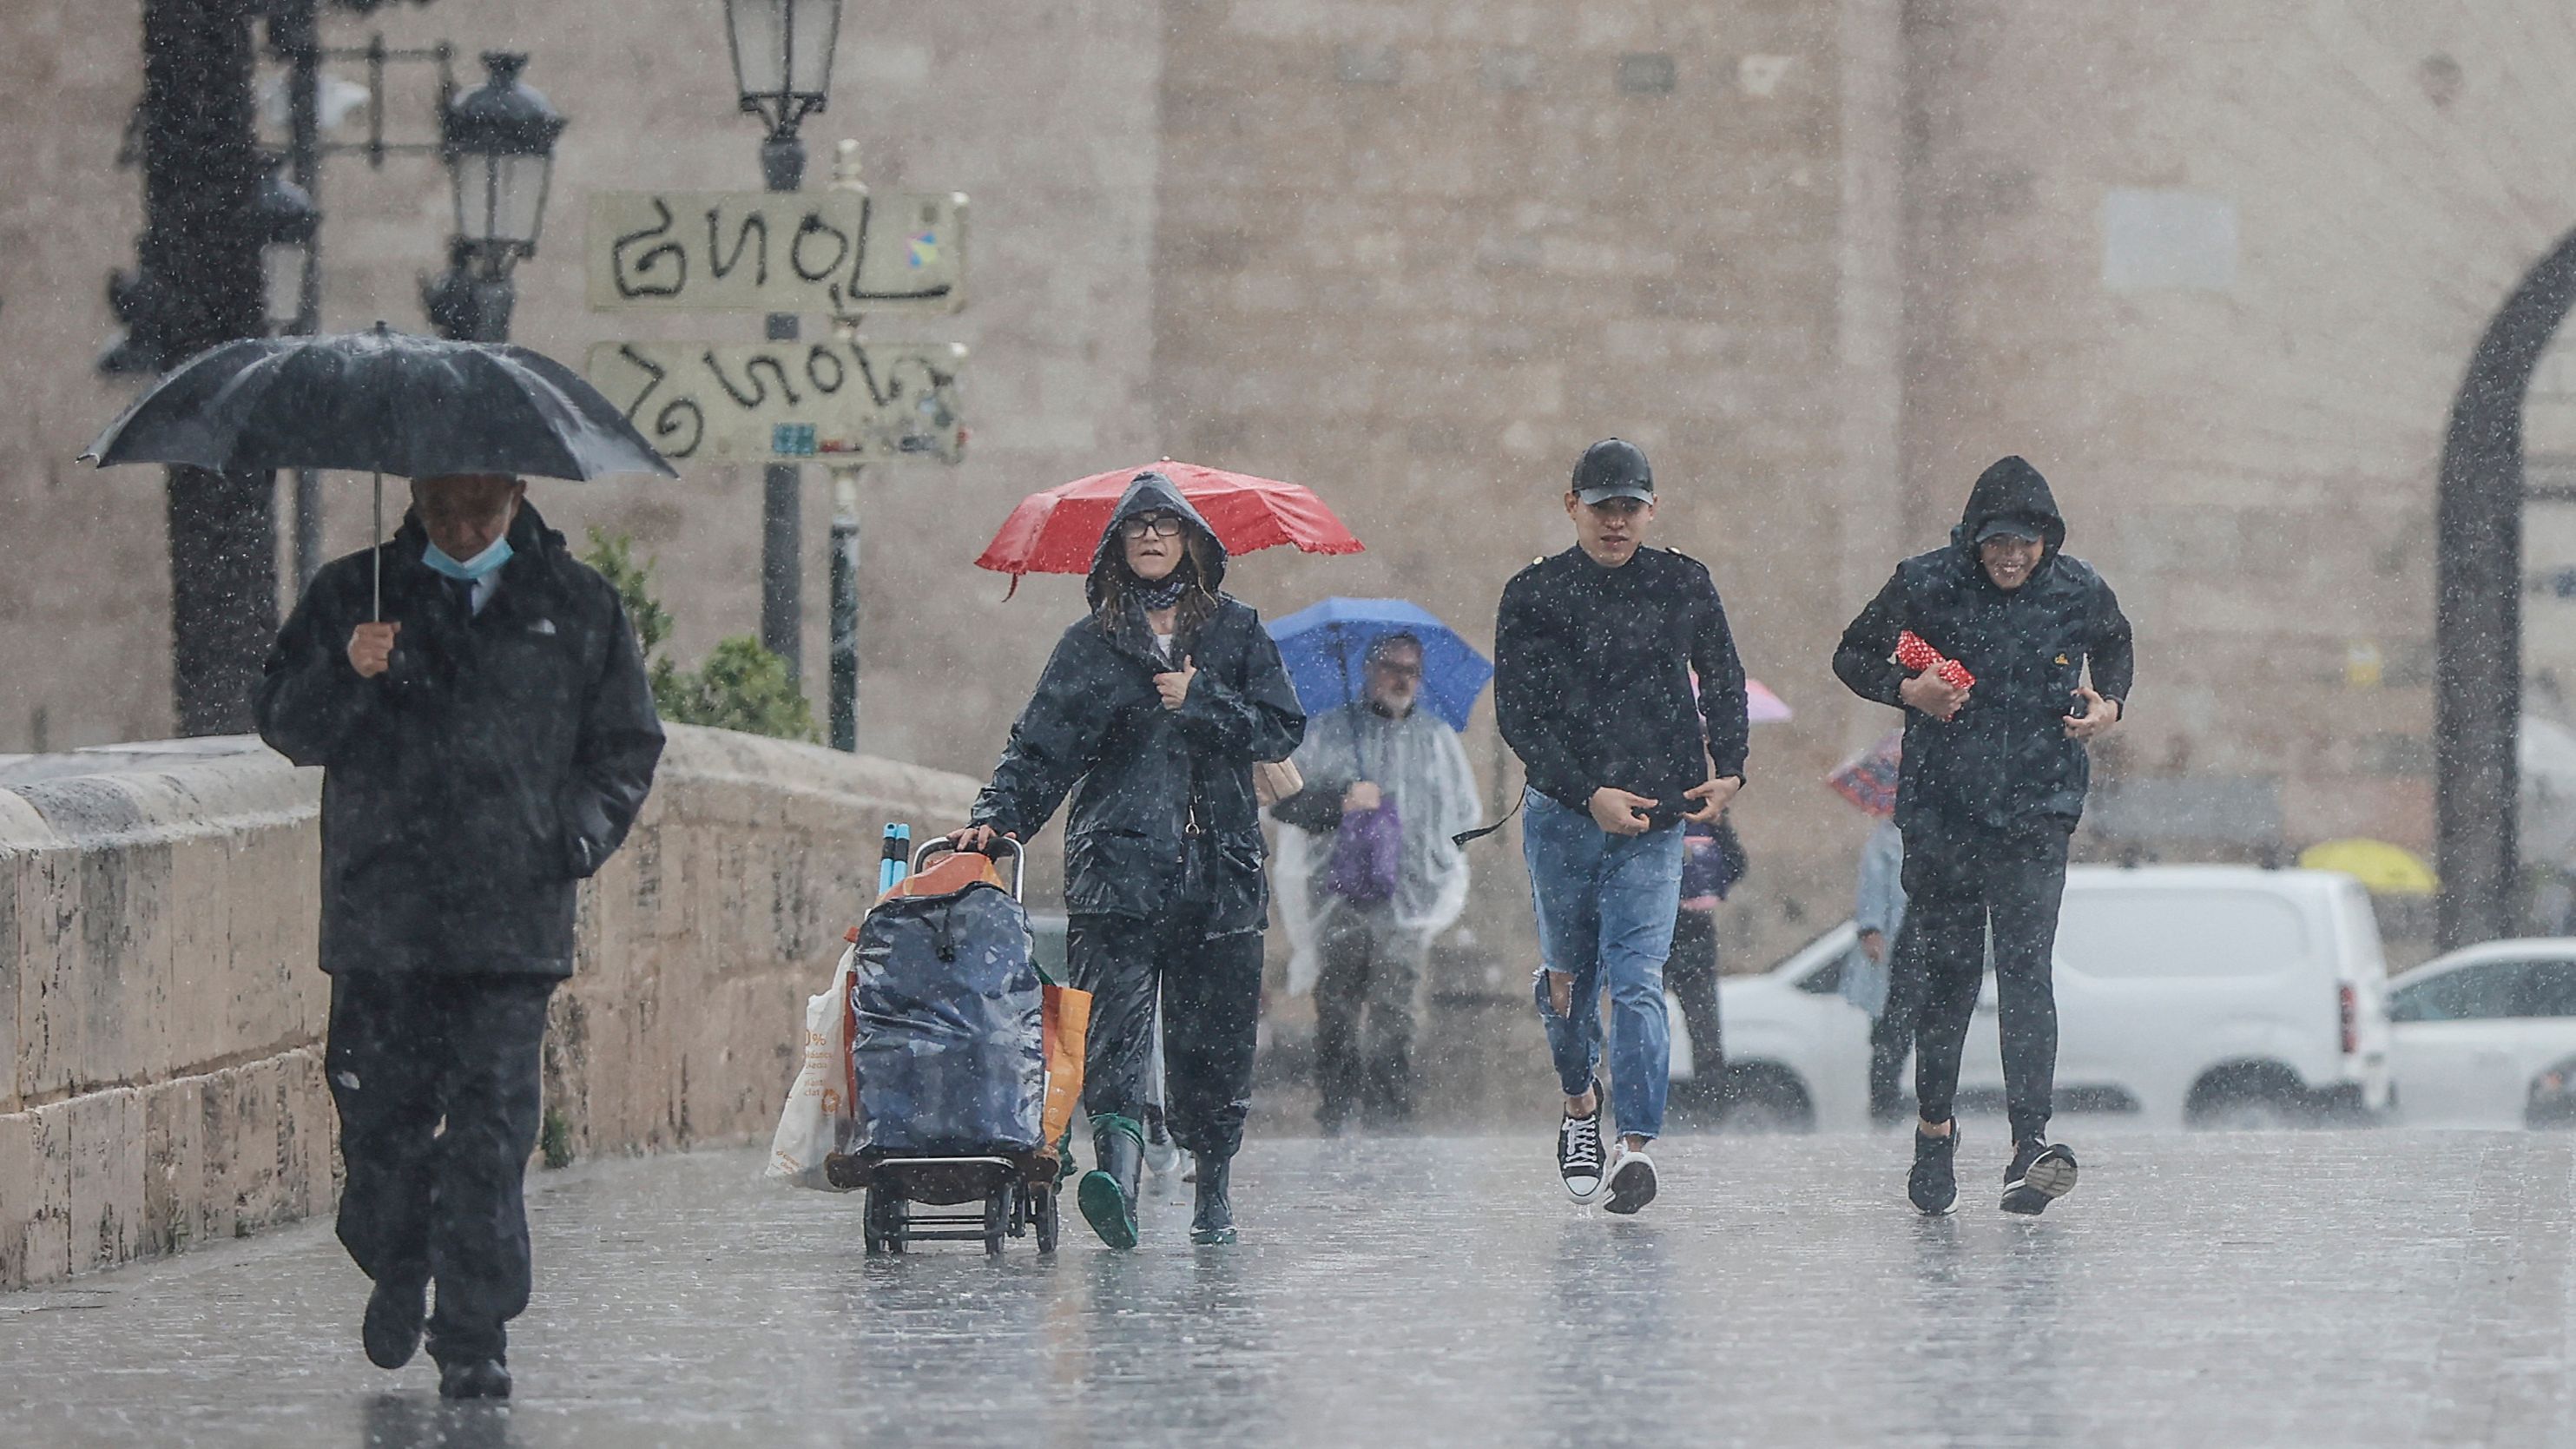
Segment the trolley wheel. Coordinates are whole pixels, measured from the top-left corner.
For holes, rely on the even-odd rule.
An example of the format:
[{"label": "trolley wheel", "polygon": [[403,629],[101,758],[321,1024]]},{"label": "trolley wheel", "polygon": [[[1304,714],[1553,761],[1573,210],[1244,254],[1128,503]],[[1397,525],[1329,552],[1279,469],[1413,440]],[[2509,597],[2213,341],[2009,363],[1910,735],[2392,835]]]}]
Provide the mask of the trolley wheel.
[{"label": "trolley wheel", "polygon": [[984,1242],[988,1255],[997,1256],[1002,1255],[1009,1222],[1012,1189],[1006,1184],[994,1189],[987,1197],[984,1210]]},{"label": "trolley wheel", "polygon": [[1059,1243],[1058,1189],[1051,1186],[1038,1190],[1033,1209],[1035,1223],[1037,1248],[1042,1253],[1055,1253]]},{"label": "trolley wheel", "polygon": [[872,1185],[868,1188],[863,1213],[863,1230],[869,1252],[903,1253],[906,1247],[905,1232],[908,1216],[907,1205],[899,1195],[880,1185]]}]

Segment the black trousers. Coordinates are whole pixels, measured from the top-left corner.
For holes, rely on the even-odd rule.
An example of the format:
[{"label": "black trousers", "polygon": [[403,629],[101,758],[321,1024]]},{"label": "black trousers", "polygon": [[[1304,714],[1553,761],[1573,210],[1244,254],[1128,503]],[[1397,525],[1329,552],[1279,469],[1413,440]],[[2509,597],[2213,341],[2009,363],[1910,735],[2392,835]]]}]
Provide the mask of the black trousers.
[{"label": "black trousers", "polygon": [[1714,912],[1684,908],[1677,911],[1671,950],[1665,965],[1664,986],[1680,1006],[1693,1057],[1692,1096],[1712,1102],[1724,1092],[1725,1062],[1719,999],[1719,954]]},{"label": "black trousers", "polygon": [[1257,929],[1211,936],[1205,931],[1205,911],[1184,905],[1154,919],[1102,914],[1073,914],[1068,923],[1068,963],[1074,986],[1094,995],[1086,1044],[1083,1106],[1093,1116],[1117,1114],[1142,1123],[1151,1100],[1153,1021],[1158,995],[1163,1009],[1165,1107],[1173,1138],[1183,1149],[1228,1158],[1238,1150],[1249,1109],[1261,989],[1262,937]]},{"label": "black trousers", "polygon": [[1999,1036],[2008,1115],[2015,1141],[2041,1135],[2050,1118],[2057,1039],[2051,957],[2067,865],[2068,831],[2044,821],[2020,832],[1937,826],[1906,831],[1903,879],[1908,905],[1906,933],[1915,935],[1924,988],[1916,1039],[1918,1113],[1928,1123],[1950,1120],[1964,1043],[1981,987],[1989,931],[1998,990]]},{"label": "black trousers", "polygon": [[554,979],[509,975],[343,974],[334,976],[325,1066],[338,1114],[346,1175],[337,1218],[338,1238],[370,1279],[436,1283],[436,1306],[429,1323],[429,1350],[441,1363],[503,1356],[506,1323],[525,1309],[531,1289],[531,1260],[523,1197],[525,1165],[538,1140],[542,1114],[541,1048]]},{"label": "black trousers", "polygon": [[1409,1121],[1414,1109],[1411,1049],[1417,1028],[1418,1002],[1429,942],[1426,932],[1399,924],[1390,904],[1338,902],[1320,934],[1321,969],[1314,987],[1316,1072],[1319,1093],[1318,1122],[1327,1131],[1337,1130],[1356,1115],[1386,1126]]},{"label": "black trousers", "polygon": [[1872,1121],[1892,1121],[1901,1111],[1901,1069],[1914,1044],[1923,992],[1923,978],[1916,947],[1921,935],[1910,928],[1902,929],[1890,947],[1888,992],[1880,1014],[1872,1023],[1869,1035],[1868,1098]]}]

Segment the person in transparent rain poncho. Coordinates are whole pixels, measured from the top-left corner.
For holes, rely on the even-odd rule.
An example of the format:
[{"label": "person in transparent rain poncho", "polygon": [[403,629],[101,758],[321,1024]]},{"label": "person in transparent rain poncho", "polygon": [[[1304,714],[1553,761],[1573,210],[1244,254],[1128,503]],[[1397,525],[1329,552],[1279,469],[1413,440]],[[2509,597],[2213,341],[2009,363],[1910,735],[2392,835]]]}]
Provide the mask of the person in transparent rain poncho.
[{"label": "person in transparent rain poncho", "polygon": [[[1306,788],[1272,808],[1282,827],[1276,871],[1281,918],[1295,951],[1290,968],[1290,990],[1315,993],[1318,1123],[1327,1135],[1337,1135],[1356,1119],[1384,1127],[1409,1123],[1414,1109],[1412,1055],[1429,942],[1463,913],[1469,881],[1463,853],[1451,837],[1474,826],[1481,813],[1475,783],[1458,734],[1420,702],[1424,647],[1415,635],[1399,632],[1380,637],[1367,649],[1364,697],[1312,719],[1295,759]],[[1334,868],[1345,823],[1390,813],[1399,837],[1391,880],[1372,871]]]}]

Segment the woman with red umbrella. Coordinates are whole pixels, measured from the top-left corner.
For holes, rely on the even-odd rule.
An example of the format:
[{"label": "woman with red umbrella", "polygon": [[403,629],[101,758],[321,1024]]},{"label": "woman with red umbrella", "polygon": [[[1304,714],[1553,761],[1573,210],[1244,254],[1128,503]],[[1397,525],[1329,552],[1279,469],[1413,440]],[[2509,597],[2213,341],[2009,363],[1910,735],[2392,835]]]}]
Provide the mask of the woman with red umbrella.
[{"label": "woman with red umbrella", "polygon": [[1228,553],[1206,521],[1169,478],[1151,470],[1134,474],[1095,544],[1085,592],[1091,610],[1061,636],[958,845],[981,850],[996,833],[1025,840],[1071,795],[1064,880],[1072,984],[1093,994],[1082,1099],[1092,1122],[1097,1167],[1077,1185],[1076,1204],[1106,1244],[1134,1247],[1157,998],[1163,1006],[1167,1110],[1174,1138],[1197,1157],[1193,1243],[1235,1241],[1228,1177],[1249,1105],[1267,906],[1253,764],[1286,759],[1303,737],[1304,716],[1275,646],[1252,608],[1220,592]]}]

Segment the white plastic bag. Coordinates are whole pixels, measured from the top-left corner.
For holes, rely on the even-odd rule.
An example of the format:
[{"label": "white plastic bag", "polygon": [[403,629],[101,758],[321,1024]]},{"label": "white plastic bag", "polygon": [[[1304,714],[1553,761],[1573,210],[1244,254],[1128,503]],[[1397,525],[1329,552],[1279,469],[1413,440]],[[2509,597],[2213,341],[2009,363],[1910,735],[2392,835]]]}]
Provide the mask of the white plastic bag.
[{"label": "white plastic bag", "polygon": [[824,1174],[824,1158],[843,1147],[853,1128],[854,1104],[849,1101],[848,1002],[855,971],[856,943],[842,954],[828,990],[810,998],[806,1007],[802,1065],[787,1097],[764,1176],[801,1187],[829,1190]]}]

